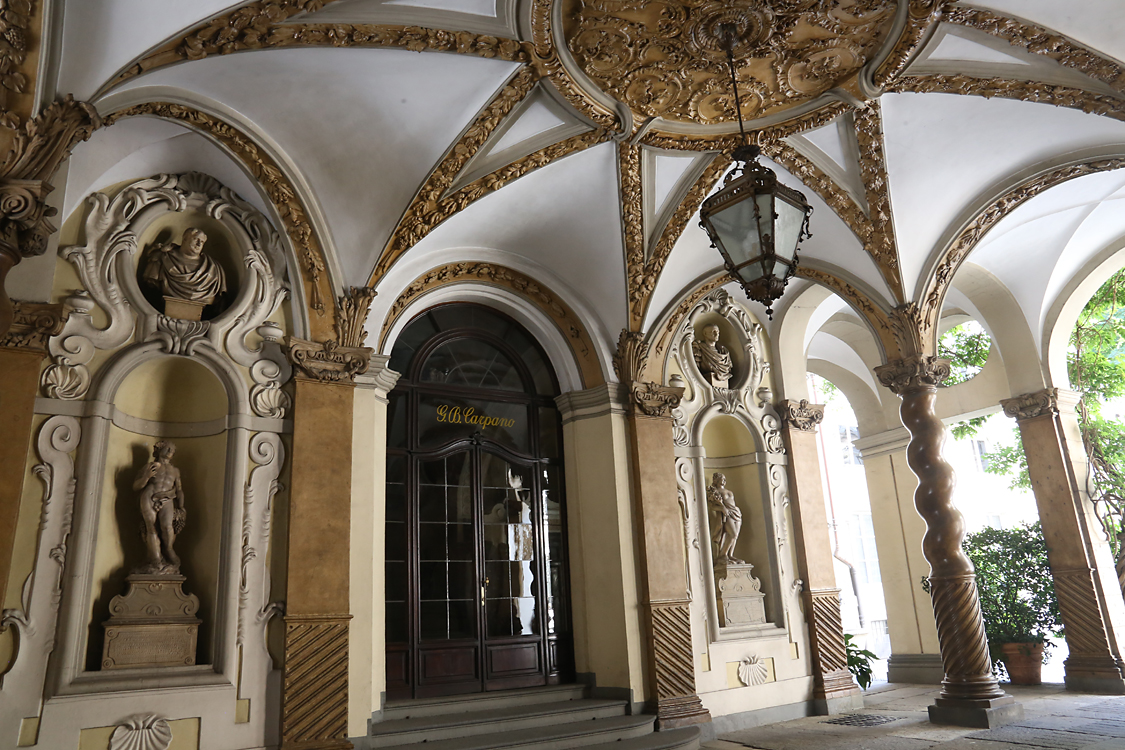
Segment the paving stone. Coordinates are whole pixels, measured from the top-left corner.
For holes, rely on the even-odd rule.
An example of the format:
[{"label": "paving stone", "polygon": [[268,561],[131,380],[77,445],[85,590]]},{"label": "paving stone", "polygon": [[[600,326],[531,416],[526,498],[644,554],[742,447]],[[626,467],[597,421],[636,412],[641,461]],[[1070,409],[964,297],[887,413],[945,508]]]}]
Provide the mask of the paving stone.
[{"label": "paving stone", "polygon": [[1069,731],[1100,735],[1116,738],[1125,738],[1125,720],[1112,720],[1106,719],[1098,721],[1079,725]]},{"label": "paving stone", "polygon": [[1080,750],[1102,740],[1099,736],[1059,730],[1030,728],[1019,726],[1008,726],[979,732],[968,735],[969,738],[1003,742],[1045,748],[1052,748],[1060,750]]}]

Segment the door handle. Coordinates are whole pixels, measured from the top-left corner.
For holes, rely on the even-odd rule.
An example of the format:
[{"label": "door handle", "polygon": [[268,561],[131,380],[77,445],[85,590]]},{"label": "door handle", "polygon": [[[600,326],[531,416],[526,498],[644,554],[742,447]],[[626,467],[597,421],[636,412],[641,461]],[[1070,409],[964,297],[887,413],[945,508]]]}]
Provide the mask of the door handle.
[{"label": "door handle", "polygon": [[486,599],[486,587],[490,580],[487,576],[481,586],[481,606],[484,607]]}]

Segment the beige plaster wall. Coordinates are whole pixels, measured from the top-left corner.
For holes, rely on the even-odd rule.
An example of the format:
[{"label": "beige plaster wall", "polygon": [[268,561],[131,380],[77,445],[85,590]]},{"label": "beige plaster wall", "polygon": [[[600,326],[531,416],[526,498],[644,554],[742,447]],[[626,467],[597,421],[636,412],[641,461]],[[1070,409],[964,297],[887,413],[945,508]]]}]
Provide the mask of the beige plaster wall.
[{"label": "beige plaster wall", "polygon": [[621,414],[604,414],[570,421],[564,425],[564,441],[571,587],[576,669],[578,673],[595,673],[598,687],[632,688],[634,701],[645,700],[644,661],[644,637],[638,603],[636,531],[633,520],[626,422]]},{"label": "beige plaster wall", "polygon": [[[166,750],[199,750],[200,717],[168,721],[172,734],[172,739]],[[82,729],[79,737],[78,750],[108,750],[111,737],[117,726]]]},{"label": "beige plaster wall", "polygon": [[913,494],[918,482],[907,463],[904,450],[879,456],[864,457],[864,467],[867,480],[881,576],[887,610],[889,635],[893,653],[916,654],[939,654],[935,620],[930,598],[921,587],[921,579],[929,574],[929,566],[922,553],[921,542],[925,532],[925,523],[913,506]]}]

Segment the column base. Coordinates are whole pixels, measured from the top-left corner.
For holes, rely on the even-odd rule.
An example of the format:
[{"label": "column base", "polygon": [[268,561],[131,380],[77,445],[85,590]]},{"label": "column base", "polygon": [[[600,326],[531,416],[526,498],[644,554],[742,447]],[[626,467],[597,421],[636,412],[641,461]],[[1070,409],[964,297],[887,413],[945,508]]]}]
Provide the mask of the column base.
[{"label": "column base", "polygon": [[811,703],[815,715],[833,715],[858,711],[864,709],[864,702],[862,692],[857,688],[853,694],[835,694],[829,697],[813,699]]},{"label": "column base", "polygon": [[658,730],[670,729],[711,722],[712,717],[697,695],[661,699],[657,703],[657,715],[656,726]]},{"label": "column base", "polygon": [[1109,655],[1071,655],[1064,661],[1065,681],[1068,690],[1113,694],[1125,694],[1125,670],[1117,659]]},{"label": "column base", "polygon": [[893,653],[888,660],[888,683],[941,684],[945,676],[944,667],[940,654],[905,654]]},{"label": "column base", "polygon": [[1024,708],[1011,695],[1005,695],[999,698],[984,700],[956,700],[939,698],[935,700],[935,704],[928,707],[930,723],[975,728],[989,729],[1014,723],[1022,719],[1024,715]]}]

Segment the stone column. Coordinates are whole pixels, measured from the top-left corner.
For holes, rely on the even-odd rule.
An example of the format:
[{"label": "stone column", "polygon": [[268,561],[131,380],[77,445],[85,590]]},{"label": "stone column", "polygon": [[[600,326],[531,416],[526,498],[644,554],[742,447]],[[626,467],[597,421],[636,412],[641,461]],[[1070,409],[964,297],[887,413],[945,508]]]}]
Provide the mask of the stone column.
[{"label": "stone column", "polygon": [[366,371],[371,350],[288,338],[288,355],[294,366],[293,442],[291,463],[284,655],[281,712],[281,749],[286,750],[352,748],[348,738],[348,714],[351,500],[354,376]]},{"label": "stone column", "polygon": [[348,734],[353,737],[369,734],[369,722],[380,721],[385,699],[386,670],[385,611],[385,527],[387,414],[388,394],[399,378],[399,374],[388,368],[388,355],[373,355],[367,372],[355,377],[353,421],[351,507],[352,519],[350,541],[351,579],[357,583],[350,587],[351,625],[349,684],[350,707]]},{"label": "stone column", "polygon": [[854,443],[862,455],[871,508],[882,583],[887,610],[887,623],[892,652],[888,660],[888,682],[940,684],[944,675],[931,601],[920,583],[930,569],[922,551],[922,541],[926,528],[925,523],[915,510],[913,498],[918,482],[907,463],[906,450],[910,441],[910,432],[900,427],[884,432],[863,436]]},{"label": "stone column", "polygon": [[1087,489],[1088,463],[1076,410],[1081,394],[1050,388],[1001,401],[1005,414],[1017,420],[1039,513],[1070,655],[1064,664],[1067,689],[1125,694],[1125,664],[1122,659],[1122,642],[1125,637],[1125,606],[1111,553]]},{"label": "stone column", "polygon": [[783,425],[782,432],[788,458],[789,488],[799,577],[804,581],[803,600],[806,620],[809,627],[813,676],[813,699],[819,713],[830,714],[863,708],[862,694],[847,667],[847,663],[840,600],[840,589],[836,587],[832,551],[819,462],[816,430],[823,417],[823,406],[800,402],[784,401],[778,406]]},{"label": "stone column", "polygon": [[710,722],[711,716],[696,693],[688,591],[683,548],[682,513],[678,504],[671,410],[678,405],[684,389],[633,381],[630,386],[630,406],[627,418],[632,438],[630,448],[642,573],[641,607],[646,617],[651,650],[649,656],[649,702],[655,705],[658,729],[664,729]]},{"label": "stone column", "polygon": [[25,465],[31,444],[31,436],[41,363],[47,352],[47,342],[50,336],[60,334],[65,320],[63,305],[16,301],[13,308],[13,321],[7,333],[0,335],[0,372],[3,384],[0,388],[0,466],[4,467],[0,474],[0,602],[3,602],[11,568],[17,521],[25,474]]},{"label": "stone column", "polygon": [[953,504],[954,472],[941,455],[946,429],[934,411],[938,385],[949,373],[949,362],[932,356],[913,355],[875,368],[880,382],[902,398],[900,410],[902,422],[912,435],[906,458],[919,483],[914,496],[916,510],[927,523],[922,550],[931,567],[929,579],[945,676],[940,697],[929,708],[930,722],[966,726],[991,727],[1018,721],[1024,709],[1000,688],[992,672],[973,565],[960,547],[965,534],[963,517]]}]

